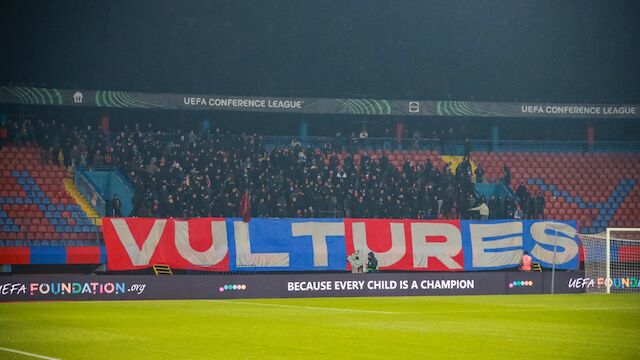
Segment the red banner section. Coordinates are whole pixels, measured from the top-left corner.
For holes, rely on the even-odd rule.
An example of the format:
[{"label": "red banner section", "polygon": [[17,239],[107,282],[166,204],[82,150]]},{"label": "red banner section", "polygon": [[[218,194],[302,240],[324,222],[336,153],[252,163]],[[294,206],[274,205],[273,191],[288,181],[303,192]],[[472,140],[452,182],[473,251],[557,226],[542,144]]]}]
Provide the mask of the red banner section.
[{"label": "red banner section", "polygon": [[156,264],[168,264],[175,268],[220,271],[229,271],[226,224],[224,219],[212,218],[201,218],[182,221],[171,219],[125,218],[104,218],[103,223],[105,240],[108,254],[107,263],[109,270],[128,270],[146,268]]},{"label": "red banner section", "polygon": [[344,219],[347,253],[351,254],[357,249],[364,253],[365,259],[369,252],[373,252],[378,261],[378,265],[381,270],[449,271],[462,271],[464,267],[463,251],[460,224],[458,220],[446,221],[397,220],[381,219]]}]

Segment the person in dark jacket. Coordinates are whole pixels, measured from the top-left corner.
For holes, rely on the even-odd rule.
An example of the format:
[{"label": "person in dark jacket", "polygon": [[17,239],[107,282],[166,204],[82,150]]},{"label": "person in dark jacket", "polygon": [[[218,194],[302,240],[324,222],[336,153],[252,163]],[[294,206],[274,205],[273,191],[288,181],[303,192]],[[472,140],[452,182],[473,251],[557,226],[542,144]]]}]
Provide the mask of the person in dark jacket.
[{"label": "person in dark jacket", "polygon": [[378,270],[378,261],[375,257],[374,253],[373,252],[369,252],[368,254],[367,267],[367,272],[377,272]]},{"label": "person in dark jacket", "polygon": [[119,198],[118,194],[114,194],[114,196],[111,202],[111,206],[112,214],[110,214],[114,217],[121,217],[121,201]]},{"label": "person in dark jacket", "polygon": [[538,192],[536,197],[535,200],[535,219],[540,219],[544,218],[545,199],[541,192]]}]

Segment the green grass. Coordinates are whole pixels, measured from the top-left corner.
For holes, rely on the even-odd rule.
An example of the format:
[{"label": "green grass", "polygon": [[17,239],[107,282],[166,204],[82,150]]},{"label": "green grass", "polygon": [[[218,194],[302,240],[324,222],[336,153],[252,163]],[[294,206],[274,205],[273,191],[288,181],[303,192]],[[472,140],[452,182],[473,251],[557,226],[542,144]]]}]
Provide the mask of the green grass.
[{"label": "green grass", "polygon": [[[285,358],[326,359],[421,359],[640,359],[640,295],[516,295],[502,296],[349,298],[182,301],[49,302],[0,304],[0,346],[61,359],[246,359]],[[0,359],[29,359],[25,356],[0,351]]]}]

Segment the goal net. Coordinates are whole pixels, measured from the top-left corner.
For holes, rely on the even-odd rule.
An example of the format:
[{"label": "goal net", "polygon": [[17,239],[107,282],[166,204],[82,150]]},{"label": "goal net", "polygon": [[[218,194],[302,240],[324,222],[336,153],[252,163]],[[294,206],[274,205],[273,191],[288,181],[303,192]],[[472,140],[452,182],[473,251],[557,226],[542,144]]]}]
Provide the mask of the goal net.
[{"label": "goal net", "polygon": [[583,244],[585,276],[588,282],[586,286],[587,292],[596,293],[640,293],[640,228],[607,228],[606,232],[598,234],[580,234],[579,236]]}]

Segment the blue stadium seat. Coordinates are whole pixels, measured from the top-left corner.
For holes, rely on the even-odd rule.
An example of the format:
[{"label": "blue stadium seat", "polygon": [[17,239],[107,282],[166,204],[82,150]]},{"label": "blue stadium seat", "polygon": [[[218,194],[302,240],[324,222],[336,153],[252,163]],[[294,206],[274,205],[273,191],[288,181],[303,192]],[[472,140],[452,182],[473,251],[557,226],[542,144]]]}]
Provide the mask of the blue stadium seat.
[{"label": "blue stadium seat", "polygon": [[27,183],[32,185],[36,183],[35,182],[33,178],[29,177],[27,180]]},{"label": "blue stadium seat", "polygon": [[573,197],[569,196],[568,195],[565,199],[567,203],[573,203],[574,201]]},{"label": "blue stadium seat", "polygon": [[33,199],[30,197],[28,197],[24,199],[24,203],[27,204],[31,204],[33,203]]},{"label": "blue stadium seat", "polygon": [[19,171],[15,171],[15,170],[11,172],[12,176],[15,177],[20,177],[20,173]]},{"label": "blue stadium seat", "polygon": [[6,240],[5,242],[7,247],[10,247],[15,246],[15,241],[13,240]]},{"label": "blue stadium seat", "polygon": [[54,205],[50,204],[47,206],[47,210],[51,211],[55,211],[56,209]]},{"label": "blue stadium seat", "polygon": [[31,185],[27,184],[25,184],[24,183],[23,188],[26,191],[30,191],[31,189]]},{"label": "blue stadium seat", "polygon": [[0,247],[6,246],[5,245],[5,240],[0,240]]},{"label": "blue stadium seat", "polygon": [[30,176],[29,175],[28,171],[24,170],[26,171],[22,171],[21,176],[21,177],[25,178]]},{"label": "blue stadium seat", "polygon": [[5,221],[6,220],[2,217],[0,217],[0,225],[4,225]]},{"label": "blue stadium seat", "polygon": [[57,219],[53,218],[49,220],[50,224],[54,226],[58,225],[58,223]]},{"label": "blue stadium seat", "polygon": [[4,204],[5,203],[5,199],[2,197],[0,197],[0,204]]},{"label": "blue stadium seat", "polygon": [[69,232],[67,233],[73,232],[73,230],[72,226],[69,225],[65,225],[63,229],[63,232]]},{"label": "blue stadium seat", "polygon": [[15,240],[15,245],[16,247],[20,247],[24,246],[24,241],[19,239],[17,240]]},{"label": "blue stadium seat", "polygon": [[50,202],[49,198],[45,197],[42,199],[42,203],[45,204],[50,204]]},{"label": "blue stadium seat", "polygon": [[17,181],[19,185],[23,185],[27,183],[26,182],[24,178],[18,178]]},{"label": "blue stadium seat", "polygon": [[64,205],[60,204],[59,203],[56,207],[56,210],[61,212],[65,211]]},{"label": "blue stadium seat", "polygon": [[37,197],[33,199],[33,204],[35,204],[40,205],[41,203],[41,198]]},{"label": "blue stadium seat", "polygon": [[66,219],[58,217],[59,219],[59,221],[58,221],[60,225],[66,225],[67,223]]},{"label": "blue stadium seat", "polygon": [[66,242],[66,246],[68,246],[72,247],[76,246],[76,244],[75,240],[67,240]]},{"label": "blue stadium seat", "polygon": [[60,232],[60,233],[64,231],[64,227],[61,225],[57,225],[56,227],[55,225],[56,232]]},{"label": "blue stadium seat", "polygon": [[19,197],[15,199],[15,203],[18,204],[24,204],[24,199]]},{"label": "blue stadium seat", "polygon": [[46,196],[44,192],[42,191],[36,190],[37,192],[36,191],[36,196],[40,198],[45,198]]},{"label": "blue stadium seat", "polygon": [[14,204],[14,199],[13,197],[10,197],[6,198],[6,204]]},{"label": "blue stadium seat", "polygon": [[80,217],[79,216],[78,212],[75,211],[71,212],[71,214],[72,218],[76,219],[76,218]]},{"label": "blue stadium seat", "polygon": [[14,232],[20,232],[20,227],[17,225],[11,225],[11,231]]},{"label": "blue stadium seat", "polygon": [[60,212],[56,211],[52,211],[54,212],[52,213],[54,218],[61,218],[61,216]]}]

